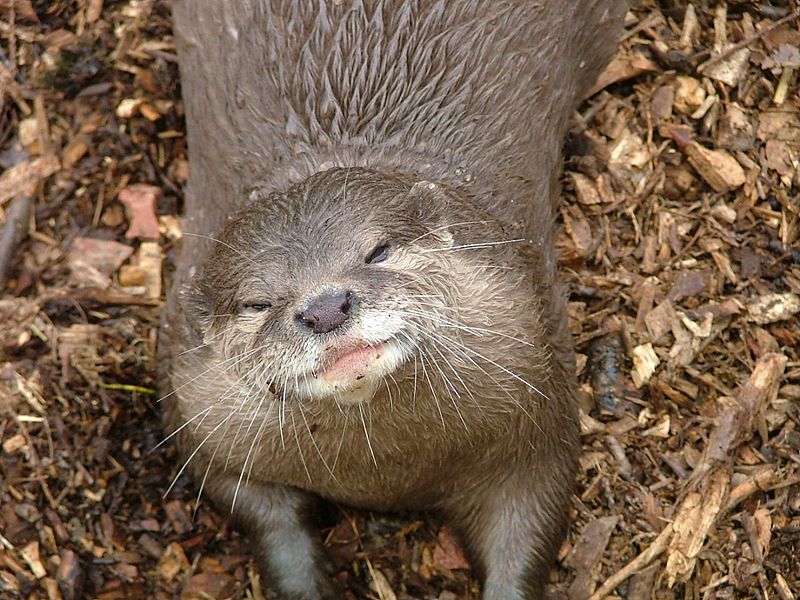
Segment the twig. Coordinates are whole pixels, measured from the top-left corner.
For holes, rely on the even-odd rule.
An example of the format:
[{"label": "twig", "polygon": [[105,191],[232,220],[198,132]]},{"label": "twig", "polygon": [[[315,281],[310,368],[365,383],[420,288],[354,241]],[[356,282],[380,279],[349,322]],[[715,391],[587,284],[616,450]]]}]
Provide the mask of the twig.
[{"label": "twig", "polygon": [[0,289],[4,288],[7,282],[8,272],[15,249],[27,233],[33,200],[33,195],[26,194],[16,198],[11,202],[7,211],[7,219],[0,235]]},{"label": "twig", "polygon": [[800,13],[793,13],[780,19],[764,29],[728,47],[718,54],[701,63],[697,68],[697,72],[701,73],[711,66],[727,58],[734,53],[739,50],[746,47],[782,25],[800,17]]}]

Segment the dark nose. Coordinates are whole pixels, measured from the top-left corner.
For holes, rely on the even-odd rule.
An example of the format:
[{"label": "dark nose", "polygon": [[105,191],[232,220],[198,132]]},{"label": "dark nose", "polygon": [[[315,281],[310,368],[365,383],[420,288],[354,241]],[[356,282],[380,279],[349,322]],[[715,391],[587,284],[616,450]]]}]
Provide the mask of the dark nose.
[{"label": "dark nose", "polygon": [[346,290],[320,295],[314,299],[302,310],[295,315],[297,322],[304,327],[310,329],[316,334],[328,333],[340,327],[349,317],[357,298],[354,292]]}]

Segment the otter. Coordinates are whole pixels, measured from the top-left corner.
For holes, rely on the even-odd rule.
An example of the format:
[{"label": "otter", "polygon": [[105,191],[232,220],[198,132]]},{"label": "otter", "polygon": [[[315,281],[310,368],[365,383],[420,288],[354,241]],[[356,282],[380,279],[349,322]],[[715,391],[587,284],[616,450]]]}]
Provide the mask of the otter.
[{"label": "otter", "polygon": [[202,492],[248,532],[267,582],[287,599],[336,599],[321,542],[311,526],[315,497],[378,511],[432,510],[442,514],[462,538],[487,600],[538,599],[565,532],[580,445],[575,404],[575,365],[553,245],[561,147],[570,114],[613,52],[625,9],[623,1],[402,0],[176,0],[173,13],[187,124],[190,166],[182,244],[158,342],[168,437],[176,440],[182,459],[178,473],[190,472]]}]

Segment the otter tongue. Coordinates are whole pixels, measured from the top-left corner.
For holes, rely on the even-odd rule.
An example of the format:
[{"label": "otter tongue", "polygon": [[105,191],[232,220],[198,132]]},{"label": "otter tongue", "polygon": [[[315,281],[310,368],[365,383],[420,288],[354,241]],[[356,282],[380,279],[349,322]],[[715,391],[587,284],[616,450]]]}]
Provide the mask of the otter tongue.
[{"label": "otter tongue", "polygon": [[324,379],[329,381],[357,379],[364,376],[381,357],[381,347],[365,346],[349,351],[341,356],[324,370],[321,375]]}]

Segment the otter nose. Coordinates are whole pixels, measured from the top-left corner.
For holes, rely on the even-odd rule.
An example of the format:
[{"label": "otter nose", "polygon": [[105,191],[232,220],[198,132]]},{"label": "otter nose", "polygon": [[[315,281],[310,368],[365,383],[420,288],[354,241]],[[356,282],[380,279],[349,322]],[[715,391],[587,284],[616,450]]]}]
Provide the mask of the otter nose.
[{"label": "otter nose", "polygon": [[305,308],[296,313],[295,318],[299,324],[311,330],[316,334],[328,333],[338,328],[349,318],[351,311],[357,300],[355,293],[347,290],[320,295],[309,302]]}]

